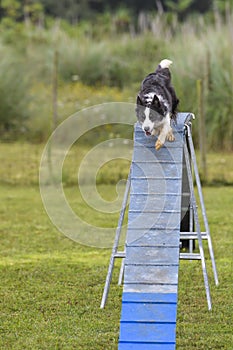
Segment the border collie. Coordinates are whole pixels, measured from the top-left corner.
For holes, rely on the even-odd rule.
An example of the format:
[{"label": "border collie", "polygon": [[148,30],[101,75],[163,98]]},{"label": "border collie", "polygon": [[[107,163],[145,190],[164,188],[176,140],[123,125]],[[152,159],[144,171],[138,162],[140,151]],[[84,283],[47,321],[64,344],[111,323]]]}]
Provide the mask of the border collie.
[{"label": "border collie", "polygon": [[171,84],[171,74],[168,67],[173,63],[169,60],[164,58],[160,63],[154,73],[150,73],[142,82],[140,92],[138,93],[137,100],[136,112],[138,120],[142,126],[143,130],[147,136],[152,135],[159,135],[155,145],[156,150],[159,150],[164,144],[166,140],[171,142],[175,140],[171,126],[171,119],[176,117],[176,111],[179,101],[176,96],[175,91]]}]

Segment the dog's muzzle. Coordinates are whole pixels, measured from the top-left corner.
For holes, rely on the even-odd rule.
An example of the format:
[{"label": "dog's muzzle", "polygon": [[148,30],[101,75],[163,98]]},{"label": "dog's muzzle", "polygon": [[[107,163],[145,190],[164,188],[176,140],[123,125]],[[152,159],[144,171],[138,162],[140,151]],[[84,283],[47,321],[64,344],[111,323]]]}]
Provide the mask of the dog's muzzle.
[{"label": "dog's muzzle", "polygon": [[151,135],[151,132],[149,127],[144,127],[143,129],[146,135],[149,136]]}]

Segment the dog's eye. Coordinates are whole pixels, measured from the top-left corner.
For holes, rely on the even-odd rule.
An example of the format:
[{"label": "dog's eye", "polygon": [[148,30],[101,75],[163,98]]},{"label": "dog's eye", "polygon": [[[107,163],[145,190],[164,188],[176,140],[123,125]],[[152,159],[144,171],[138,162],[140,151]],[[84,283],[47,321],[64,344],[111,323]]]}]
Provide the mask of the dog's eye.
[{"label": "dog's eye", "polygon": [[149,119],[153,121],[157,119],[157,113],[155,111],[151,110],[150,111]]},{"label": "dog's eye", "polygon": [[138,118],[140,122],[144,122],[145,118],[145,114],[142,112],[141,111],[138,115]]},{"label": "dog's eye", "polygon": [[150,114],[149,118],[152,122],[161,121],[163,118],[163,113],[159,113],[156,111],[152,109],[150,110]]},{"label": "dog's eye", "polygon": [[139,107],[140,108],[136,108],[136,111],[137,117],[139,121],[139,122],[143,123],[145,119],[144,109],[143,109]]}]

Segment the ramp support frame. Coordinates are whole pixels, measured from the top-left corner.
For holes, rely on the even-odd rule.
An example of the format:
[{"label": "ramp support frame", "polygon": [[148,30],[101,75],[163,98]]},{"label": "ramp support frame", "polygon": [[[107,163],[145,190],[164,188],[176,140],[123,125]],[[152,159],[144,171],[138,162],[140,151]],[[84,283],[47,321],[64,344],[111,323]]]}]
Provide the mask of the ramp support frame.
[{"label": "ramp support frame", "polygon": [[[214,255],[213,248],[204,201],[195,153],[191,131],[191,122],[187,122],[184,127],[184,155],[186,168],[187,170],[190,193],[190,209],[189,226],[190,232],[180,232],[180,239],[185,239],[189,240],[189,252],[185,253],[180,252],[180,259],[195,260],[201,260],[205,288],[208,308],[210,311],[212,307],[209,284],[204,254],[203,244],[203,240],[207,240],[214,278],[216,286],[219,283],[218,278]],[[103,293],[100,308],[104,308],[106,304],[113,272],[115,260],[117,258],[121,258],[122,262],[120,270],[118,284],[120,285],[123,279],[124,269],[125,251],[118,251],[122,227],[129,195],[131,182],[131,170],[128,177],[124,196],[114,242],[110,259],[109,266]],[[199,218],[197,208],[197,204],[194,191],[192,172],[192,166],[198,191],[198,195],[201,207],[201,211],[205,228],[204,232],[201,231]],[[193,253],[192,244],[195,239],[198,239],[199,253]],[[193,224],[193,220],[195,224],[196,229],[194,232]]]}]

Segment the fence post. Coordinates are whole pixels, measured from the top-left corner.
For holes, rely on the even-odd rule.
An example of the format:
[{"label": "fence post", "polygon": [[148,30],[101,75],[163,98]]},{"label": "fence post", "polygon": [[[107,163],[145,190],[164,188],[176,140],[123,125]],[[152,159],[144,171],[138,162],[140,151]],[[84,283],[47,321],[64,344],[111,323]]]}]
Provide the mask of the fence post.
[{"label": "fence post", "polygon": [[205,124],[204,103],[204,93],[203,80],[198,78],[197,83],[197,92],[198,110],[198,114],[199,140],[200,157],[201,161],[201,171],[203,179],[204,180],[208,179],[207,178],[207,174],[206,153],[206,133]]},{"label": "fence post", "polygon": [[57,99],[58,81],[58,52],[56,49],[54,53],[53,64],[52,83],[52,89],[53,109],[53,113],[52,130],[54,131],[56,128],[58,124],[58,120],[57,103]]},{"label": "fence post", "polygon": [[[56,50],[55,49],[53,58],[52,75],[52,112],[51,119],[50,123],[51,133],[55,130],[58,124],[57,100],[58,92],[58,51]],[[52,144],[50,139],[49,138],[48,145],[48,151],[47,149],[48,155],[48,165],[50,176],[50,180],[51,178],[53,182],[57,179],[54,178],[53,170],[52,155]]]}]

